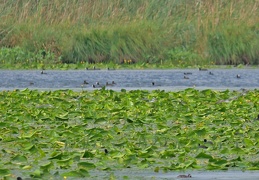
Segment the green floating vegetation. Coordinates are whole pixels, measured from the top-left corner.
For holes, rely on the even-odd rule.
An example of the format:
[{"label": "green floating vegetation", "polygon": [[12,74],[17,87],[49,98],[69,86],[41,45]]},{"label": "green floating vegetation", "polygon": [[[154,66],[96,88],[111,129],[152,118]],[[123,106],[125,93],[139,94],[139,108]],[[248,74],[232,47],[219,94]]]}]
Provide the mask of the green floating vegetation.
[{"label": "green floating vegetation", "polygon": [[[39,0],[35,1],[24,1],[8,0],[0,3],[0,49],[0,64],[6,68],[13,68],[7,63],[15,65],[19,68],[38,68],[43,65],[49,68],[68,66],[67,64],[78,64],[70,68],[82,68],[79,64],[92,63],[134,64],[139,63],[144,67],[148,64],[171,67],[181,67],[222,64],[236,65],[240,64],[259,65],[259,53],[258,49],[259,43],[259,21],[258,0],[228,0],[205,1],[195,0],[167,0],[163,1],[151,0],[147,1],[143,0],[134,1],[130,0],[124,1],[112,0],[105,2],[101,0],[87,1],[64,0],[60,1]],[[1,53],[6,53],[6,48],[21,48],[24,54],[14,54],[15,58],[8,56],[1,56]]]},{"label": "green floating vegetation", "polygon": [[25,177],[46,178],[51,176],[64,177],[89,177],[91,170],[107,171],[127,168],[138,169],[152,169],[156,172],[163,171],[193,169],[221,170],[232,169],[246,170],[253,169],[258,169],[259,156],[258,146],[259,138],[259,122],[258,118],[259,110],[259,90],[233,91],[196,90],[191,88],[182,91],[174,92],[168,92],[161,90],[148,91],[142,90],[123,91],[103,90],[75,92],[71,90],[43,91],[25,89],[21,90],[5,91],[0,91],[0,132],[1,136],[0,163],[0,176],[11,177],[21,175]]}]

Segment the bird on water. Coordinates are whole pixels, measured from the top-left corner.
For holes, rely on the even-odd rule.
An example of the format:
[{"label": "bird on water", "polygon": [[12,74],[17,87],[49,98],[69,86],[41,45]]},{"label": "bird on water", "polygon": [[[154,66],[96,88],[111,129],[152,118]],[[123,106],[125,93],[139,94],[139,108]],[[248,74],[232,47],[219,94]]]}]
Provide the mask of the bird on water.
[{"label": "bird on water", "polygon": [[42,74],[48,74],[42,70],[41,73]]},{"label": "bird on water", "polygon": [[189,178],[193,177],[189,174],[187,175],[178,175],[177,178]]},{"label": "bird on water", "polygon": [[208,71],[208,69],[203,68],[199,68],[199,71]]},{"label": "bird on water", "polygon": [[207,146],[198,144],[198,147],[203,149],[207,149],[208,147]]},{"label": "bird on water", "polygon": [[213,144],[213,142],[206,139],[204,139],[204,143]]}]

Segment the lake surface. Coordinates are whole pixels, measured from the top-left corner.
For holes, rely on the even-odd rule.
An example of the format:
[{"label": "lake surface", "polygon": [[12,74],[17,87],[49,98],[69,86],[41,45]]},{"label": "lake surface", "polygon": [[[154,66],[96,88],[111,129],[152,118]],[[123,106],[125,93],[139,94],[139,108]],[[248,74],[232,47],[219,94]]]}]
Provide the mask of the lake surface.
[{"label": "lake surface", "polygon": [[[122,169],[115,171],[107,171],[89,170],[89,174],[90,176],[85,178],[75,177],[70,177],[67,179],[72,180],[82,180],[86,179],[93,180],[102,180],[107,179],[126,180],[179,180],[183,179],[198,180],[209,180],[213,179],[218,180],[258,180],[259,178],[259,171],[244,171],[238,170],[218,171],[194,170],[182,172],[178,171],[158,172],[154,172],[153,170],[149,169],[143,169],[139,170],[128,168],[124,169]],[[178,175],[186,175],[189,174],[193,177],[189,178],[177,178]],[[13,174],[15,174],[24,178],[28,177],[24,177],[22,173],[18,172],[13,172]],[[51,177],[53,180],[60,179],[60,175],[59,175]],[[67,170],[59,170],[64,172]]]},{"label": "lake surface", "polygon": [[[138,171],[126,169],[126,170],[117,171],[111,172],[102,172],[90,173],[93,180],[94,179],[108,179],[111,174],[117,179],[120,180],[126,179],[135,180],[177,180],[181,179],[200,180],[208,180],[212,179],[221,180],[257,180],[259,179],[259,171],[240,171],[236,170],[222,171],[189,171],[183,172],[173,171],[165,173],[161,172],[157,173],[153,171],[149,170],[146,170]],[[192,178],[177,178],[178,175],[183,175],[181,174],[188,175],[186,174],[191,174]]]},{"label": "lake surface", "polygon": [[[151,90],[155,89],[172,90],[179,90],[188,88],[207,89],[242,89],[240,88],[252,89],[259,88],[259,69],[213,69],[206,71],[200,71],[197,69],[176,69],[172,70],[68,70],[64,71],[58,70],[47,70],[43,72],[47,74],[41,74],[41,71],[37,70],[0,70],[0,90],[13,89],[22,89],[26,88],[35,89],[64,89],[93,90],[92,85],[99,81],[100,87],[105,86],[106,82],[110,84],[113,80],[116,84],[112,86],[107,86],[107,88],[116,90],[125,89],[131,90],[134,89],[144,89]],[[83,84],[85,80],[90,84]],[[238,74],[241,78],[236,78]]]}]

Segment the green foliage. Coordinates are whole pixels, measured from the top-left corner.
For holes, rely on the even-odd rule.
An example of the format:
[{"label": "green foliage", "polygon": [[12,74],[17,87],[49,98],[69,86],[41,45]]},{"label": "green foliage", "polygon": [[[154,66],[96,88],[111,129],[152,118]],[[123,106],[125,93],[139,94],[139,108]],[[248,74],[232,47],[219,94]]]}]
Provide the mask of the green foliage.
[{"label": "green foliage", "polygon": [[29,52],[25,53],[21,48],[17,47],[14,48],[1,48],[0,51],[0,60],[3,64],[6,60],[7,62],[5,63],[12,64],[16,62],[19,63],[26,61],[26,60],[31,58],[32,57],[34,56],[30,53]]},{"label": "green foliage", "polygon": [[167,58],[173,62],[175,62],[177,67],[181,67],[194,66],[198,64],[200,64],[201,65],[203,61],[202,62],[202,57],[200,56],[196,53],[182,49],[176,48],[168,52],[168,56]]},{"label": "green foliage", "polygon": [[259,60],[259,52],[258,48],[259,43],[258,38],[259,40],[259,33],[254,31],[246,26],[245,24],[241,26],[237,26],[232,24],[233,25],[225,25],[218,27],[215,31],[210,34],[209,39],[210,53],[211,57],[217,58],[216,64],[235,64],[233,65],[242,64],[258,64]]},{"label": "green foliage", "polygon": [[[98,27],[86,32],[82,31],[75,35],[71,50],[66,51],[63,56],[63,62],[78,62],[82,61],[92,63],[100,63],[104,62],[107,63],[111,60],[116,63],[124,63],[124,60],[130,60],[133,62],[142,61],[146,55],[152,55],[155,53],[157,53],[160,48],[158,45],[158,41],[156,37],[151,36],[156,33],[157,29],[152,24],[144,23],[135,23],[124,26],[114,26],[108,29]],[[149,30],[149,35],[145,34]]]},{"label": "green foliage", "polygon": [[241,0],[219,1],[181,0],[149,1],[141,0],[137,1],[129,0],[125,1],[113,0],[106,2],[101,0],[91,1],[66,0],[58,1],[39,0],[35,1],[23,1],[9,0],[0,3],[0,47],[20,47],[27,52],[36,53],[43,50],[54,55],[56,61],[50,60],[49,65],[57,62],[78,64],[82,63],[123,63],[128,61],[141,64],[145,67],[145,63],[162,64],[167,61],[167,66],[173,66],[179,63],[179,56],[185,58],[183,66],[218,64],[258,64],[258,51],[259,13],[257,0],[245,1]]},{"label": "green foliage", "polygon": [[54,54],[50,52],[46,52],[43,50],[41,50],[35,53],[25,50],[19,47],[14,47],[16,48],[1,48],[0,51],[0,64],[2,64],[2,66],[6,66],[8,68],[14,68],[11,66],[19,67],[24,65],[30,68],[36,68],[38,64],[40,68],[44,68],[44,64],[54,63],[56,59]]},{"label": "green foliage", "polygon": [[[237,91],[220,91],[206,90],[200,91],[190,88],[183,91],[173,92],[168,92],[157,90],[151,92],[142,90],[124,91],[119,92],[104,89],[87,92],[76,92],[69,90],[46,91],[28,90],[0,91],[0,125],[1,143],[1,152],[0,167],[0,175],[8,176],[16,172],[38,178],[45,179],[52,176],[82,178],[90,177],[92,171],[116,170],[125,168],[140,169],[171,170],[202,169],[213,170],[237,168],[242,169],[258,169],[258,120],[256,120],[258,113],[258,105],[259,90],[252,90],[245,93]],[[208,148],[203,148],[204,144]],[[207,144],[204,139],[208,140]]]}]

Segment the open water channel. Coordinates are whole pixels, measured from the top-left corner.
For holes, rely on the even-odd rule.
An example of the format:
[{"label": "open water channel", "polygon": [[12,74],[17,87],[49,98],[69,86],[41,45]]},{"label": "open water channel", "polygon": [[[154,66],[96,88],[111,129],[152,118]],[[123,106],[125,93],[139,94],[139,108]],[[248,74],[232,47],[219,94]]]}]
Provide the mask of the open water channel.
[{"label": "open water channel", "polygon": [[[0,70],[0,90],[13,89],[22,89],[26,88],[33,89],[48,89],[53,90],[58,89],[91,90],[96,89],[91,86],[99,82],[100,85],[95,87],[98,88],[105,86],[108,81],[109,85],[113,81],[117,84],[106,86],[106,88],[117,90],[126,89],[130,90],[137,89],[143,89],[152,90],[156,89],[167,90],[180,90],[188,88],[207,89],[233,89],[237,90],[242,88],[251,89],[259,88],[259,69],[213,69],[206,71],[200,71],[197,69],[178,69],[174,70],[68,70],[64,71],[58,70],[46,70],[43,75],[40,70],[17,70],[13,71],[9,70]],[[85,81],[90,84],[84,84]]]}]

